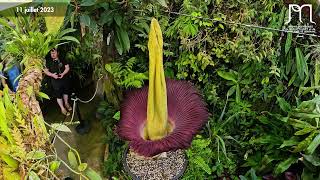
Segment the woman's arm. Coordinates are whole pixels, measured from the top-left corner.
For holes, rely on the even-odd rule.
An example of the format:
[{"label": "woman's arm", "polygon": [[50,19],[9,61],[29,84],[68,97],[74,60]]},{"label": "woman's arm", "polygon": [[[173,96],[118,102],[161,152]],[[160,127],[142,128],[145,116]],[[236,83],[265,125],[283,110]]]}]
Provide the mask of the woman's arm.
[{"label": "woman's arm", "polygon": [[65,67],[64,71],[60,74],[62,76],[59,78],[63,78],[63,76],[67,74],[70,70],[69,64],[66,64]]},{"label": "woman's arm", "polygon": [[58,77],[58,75],[50,72],[46,67],[44,70],[43,70],[46,75],[55,79],[59,78]]}]

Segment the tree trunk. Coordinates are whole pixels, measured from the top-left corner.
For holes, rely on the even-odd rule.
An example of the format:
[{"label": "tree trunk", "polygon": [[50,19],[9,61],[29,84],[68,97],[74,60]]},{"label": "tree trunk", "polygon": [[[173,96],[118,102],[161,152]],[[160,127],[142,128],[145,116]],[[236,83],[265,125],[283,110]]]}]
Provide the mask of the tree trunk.
[{"label": "tree trunk", "polygon": [[[115,108],[119,108],[120,107],[120,103],[122,96],[121,92],[115,83],[113,78],[108,72],[104,71],[105,73],[103,84],[105,96],[107,101],[112,104]],[[109,63],[111,63],[115,57],[116,53],[113,41],[114,41],[114,39],[112,35],[112,31],[106,26],[104,26],[103,29],[103,39],[101,47],[102,57],[102,63],[103,65]],[[107,38],[110,32],[111,35],[109,43],[108,45],[107,43]]]},{"label": "tree trunk", "polygon": [[19,81],[19,86],[17,92],[19,102],[20,100],[25,110],[24,117],[27,123],[29,123],[32,128],[33,132],[29,136],[24,138],[26,142],[24,143],[29,145],[28,150],[36,148],[47,149],[48,147],[48,136],[43,117],[41,109],[36,97],[40,90],[41,82],[43,78],[42,73],[42,60],[38,58],[29,58],[33,61],[28,61],[28,65],[22,75]]},{"label": "tree trunk", "polygon": [[[39,91],[42,79],[42,73],[41,69],[37,68],[30,68],[25,72],[19,82],[18,94],[19,94],[24,105],[29,108],[29,113],[30,117],[38,116],[42,116],[42,113],[40,108],[39,103],[36,98],[36,93],[40,92]],[[31,90],[28,91],[28,87],[30,90],[32,87],[33,93],[29,94]]]}]

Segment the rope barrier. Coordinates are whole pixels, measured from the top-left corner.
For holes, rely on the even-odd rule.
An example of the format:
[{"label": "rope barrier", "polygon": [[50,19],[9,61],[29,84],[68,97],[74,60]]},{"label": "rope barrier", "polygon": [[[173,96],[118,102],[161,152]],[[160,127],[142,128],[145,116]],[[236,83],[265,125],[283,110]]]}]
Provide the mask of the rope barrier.
[{"label": "rope barrier", "polygon": [[95,97],[97,93],[98,89],[99,85],[98,87],[99,82],[103,77],[102,75],[98,80],[96,84],[96,88],[94,93],[92,97],[88,100],[81,100],[81,99],[77,97],[75,98],[71,98],[72,102],[73,100],[72,116],[70,121],[68,122],[71,124],[72,124],[74,117],[76,105],[77,100],[78,101],[82,103],[86,103],[84,104],[91,102]]},{"label": "rope barrier", "polygon": [[[223,23],[227,25],[235,25],[248,27],[253,28],[262,29],[272,31],[276,31],[280,32],[291,33],[301,35],[303,35],[315,37],[320,37],[320,36],[315,34],[311,34],[294,31],[290,31],[282,29],[271,28],[257,25],[241,23],[232,21],[223,20],[219,20],[205,17],[199,16],[194,16],[187,14],[178,12],[170,11],[163,11],[170,14],[180,15],[184,16],[189,17],[206,20],[210,20],[210,21]],[[144,12],[146,11],[140,10],[135,10],[133,11],[140,12]]]}]

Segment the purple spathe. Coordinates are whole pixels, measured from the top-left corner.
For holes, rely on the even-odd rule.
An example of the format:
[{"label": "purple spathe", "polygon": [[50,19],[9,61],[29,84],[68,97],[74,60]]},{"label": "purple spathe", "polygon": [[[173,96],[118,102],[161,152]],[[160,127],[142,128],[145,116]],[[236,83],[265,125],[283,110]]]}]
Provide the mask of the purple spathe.
[{"label": "purple spathe", "polygon": [[193,137],[202,126],[207,122],[209,114],[205,104],[201,96],[190,82],[166,79],[167,89],[167,95],[168,117],[169,120],[173,126],[173,131],[165,137],[159,140],[152,141],[150,140],[144,140],[142,136],[144,127],[147,119],[147,106],[148,86],[144,86],[143,88],[134,90],[127,92],[124,100],[121,106],[121,116],[120,121],[117,126],[117,134],[123,139],[129,142],[129,146],[137,153],[144,156],[149,157],[156,155],[160,153],[180,149],[188,148],[190,145]]}]

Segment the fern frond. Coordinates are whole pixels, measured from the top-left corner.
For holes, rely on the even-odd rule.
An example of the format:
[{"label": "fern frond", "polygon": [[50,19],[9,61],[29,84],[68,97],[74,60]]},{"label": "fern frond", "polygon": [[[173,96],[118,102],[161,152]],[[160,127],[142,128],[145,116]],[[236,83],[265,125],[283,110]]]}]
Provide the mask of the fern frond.
[{"label": "fern frond", "polygon": [[11,130],[11,133],[16,145],[23,149],[24,150],[25,150],[25,146],[23,140],[22,135],[19,129],[15,126],[13,126]]},{"label": "fern frond", "polygon": [[113,63],[107,64],[105,65],[105,69],[112,75],[117,85],[127,88],[140,88],[143,86],[144,82],[144,80],[148,80],[148,76],[144,73],[136,72],[132,70],[133,66],[137,63],[137,59],[136,57],[132,57],[127,61],[125,65],[123,65],[120,63]]},{"label": "fern frond", "polygon": [[133,57],[129,59],[126,64],[126,69],[128,70],[132,69],[134,65],[135,65],[137,60],[136,57]]},{"label": "fern frond", "polygon": [[21,126],[25,126],[25,121],[22,117],[22,115],[20,111],[19,111],[17,107],[14,107],[14,112],[15,120],[19,127]]},{"label": "fern frond", "polygon": [[11,153],[7,154],[14,159],[20,162],[21,162],[25,161],[27,153],[25,149],[21,147],[16,145],[12,145],[11,147],[10,145],[9,152]]}]

